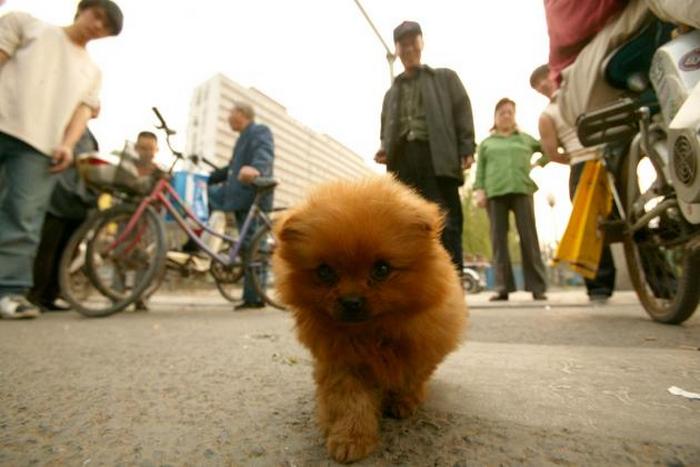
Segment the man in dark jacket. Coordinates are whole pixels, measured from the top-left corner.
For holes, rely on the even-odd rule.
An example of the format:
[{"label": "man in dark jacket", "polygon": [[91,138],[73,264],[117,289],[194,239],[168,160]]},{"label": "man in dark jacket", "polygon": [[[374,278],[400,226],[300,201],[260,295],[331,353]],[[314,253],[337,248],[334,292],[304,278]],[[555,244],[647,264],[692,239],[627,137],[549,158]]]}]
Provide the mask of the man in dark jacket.
[{"label": "man in dark jacket", "polygon": [[[236,102],[229,116],[229,124],[232,130],[241,134],[235,144],[232,157],[228,167],[219,169],[210,175],[210,183],[216,183],[209,186],[209,201],[211,210],[219,210],[234,213],[239,233],[255,198],[255,189],[251,184],[258,176],[271,177],[273,172],[274,144],[272,133],[267,126],[255,123],[255,113],[253,108],[246,103]],[[245,270],[243,303],[237,305],[235,309],[260,308],[264,306],[262,298],[258,296],[248,270]],[[243,241],[243,247],[247,249],[258,226],[255,218]],[[272,209],[272,191],[261,200],[260,207],[264,212]]]},{"label": "man in dark jacket", "polygon": [[462,210],[458,189],[464,182],[463,170],[469,168],[474,160],[474,132],[470,101],[462,83],[454,71],[444,68],[434,69],[420,63],[423,46],[422,30],[417,22],[405,21],[394,29],[394,38],[397,54],[406,70],[397,77],[384,98],[381,120],[381,147],[374,160],[387,165],[387,170],[392,173],[401,181],[413,187],[427,199],[436,203],[447,213],[446,223],[442,235],[442,241],[460,274],[462,270]]}]

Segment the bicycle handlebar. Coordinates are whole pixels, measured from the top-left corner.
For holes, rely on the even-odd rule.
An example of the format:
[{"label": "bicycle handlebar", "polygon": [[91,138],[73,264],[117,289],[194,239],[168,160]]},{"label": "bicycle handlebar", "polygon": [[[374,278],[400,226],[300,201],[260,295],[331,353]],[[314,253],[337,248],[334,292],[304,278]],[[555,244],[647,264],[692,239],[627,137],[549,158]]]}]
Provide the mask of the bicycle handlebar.
[{"label": "bicycle handlebar", "polygon": [[156,115],[159,120],[161,125],[156,127],[158,129],[163,129],[168,136],[176,134],[176,131],[169,128],[166,123],[164,119],[157,108],[158,107],[152,107],[152,109]]},{"label": "bicycle handlebar", "polygon": [[[159,111],[157,107],[153,106],[152,109],[159,121],[161,125],[155,127],[164,131],[166,135],[166,142],[168,147],[173,154],[179,159],[185,159],[184,155],[180,152],[175,150],[172,146],[170,142],[170,136],[176,134],[176,131],[169,128],[163,117]],[[215,170],[219,168],[206,158],[202,156],[191,155],[187,157],[187,158],[197,164],[201,161]]]},{"label": "bicycle handlebar", "polygon": [[153,111],[159,120],[160,122],[160,126],[156,126],[157,129],[162,129],[166,134],[166,143],[168,147],[174,156],[178,159],[184,159],[183,154],[172,147],[169,137],[177,133],[168,127],[167,124],[157,108],[152,106]]}]

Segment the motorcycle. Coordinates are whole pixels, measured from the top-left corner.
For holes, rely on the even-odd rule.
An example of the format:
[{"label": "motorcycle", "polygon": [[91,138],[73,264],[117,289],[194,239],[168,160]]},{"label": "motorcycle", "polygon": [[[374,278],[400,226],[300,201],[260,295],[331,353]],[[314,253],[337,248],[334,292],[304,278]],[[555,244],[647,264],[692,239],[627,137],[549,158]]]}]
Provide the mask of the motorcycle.
[{"label": "motorcycle", "polygon": [[[627,86],[630,95],[605,107],[579,116],[577,123],[577,134],[585,147],[599,146],[615,206],[613,217],[599,223],[609,242],[622,241],[631,282],[645,310],[654,321],[670,324],[679,324],[691,317],[697,308],[700,298],[700,167],[700,30],[691,31],[659,44],[649,47],[649,37],[656,41],[672,28],[658,21],[648,26],[656,29],[647,35],[647,44],[635,43],[645,34],[640,34],[616,52],[607,63],[606,76],[613,77]],[[621,62],[637,64],[636,69],[615,69]],[[634,50],[636,59],[629,60],[629,50]],[[645,57],[642,50],[649,49],[649,56]]]},{"label": "motorcycle", "polygon": [[463,287],[466,292],[471,294],[475,294],[480,292],[485,289],[486,284],[484,278],[480,275],[478,271],[467,266],[464,266],[462,272],[462,279]]}]

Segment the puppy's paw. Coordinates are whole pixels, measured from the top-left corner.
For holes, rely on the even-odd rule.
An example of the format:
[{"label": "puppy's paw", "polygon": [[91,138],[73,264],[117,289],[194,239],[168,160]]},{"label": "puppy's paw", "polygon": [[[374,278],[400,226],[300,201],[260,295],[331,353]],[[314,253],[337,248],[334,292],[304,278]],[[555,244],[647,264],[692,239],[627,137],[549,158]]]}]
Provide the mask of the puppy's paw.
[{"label": "puppy's paw", "polygon": [[387,416],[394,418],[407,418],[414,414],[418,408],[418,401],[414,401],[406,399],[394,399],[386,405],[384,412],[385,412]]},{"label": "puppy's paw", "polygon": [[407,395],[400,396],[395,395],[387,399],[384,406],[384,413],[388,416],[393,418],[402,419],[412,416],[416,411],[421,402],[420,398]]},{"label": "puppy's paw", "polygon": [[342,463],[347,463],[356,461],[366,457],[376,449],[378,445],[378,438],[375,436],[363,435],[358,435],[350,437],[346,435],[330,435],[327,440],[326,444],[329,455],[336,461]]}]

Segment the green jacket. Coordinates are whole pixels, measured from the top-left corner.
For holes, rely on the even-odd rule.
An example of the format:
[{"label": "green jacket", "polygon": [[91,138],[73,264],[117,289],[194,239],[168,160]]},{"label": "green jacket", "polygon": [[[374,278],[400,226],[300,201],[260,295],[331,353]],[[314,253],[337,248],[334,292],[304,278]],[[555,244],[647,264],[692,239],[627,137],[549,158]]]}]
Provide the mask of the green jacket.
[{"label": "green jacket", "polygon": [[[481,142],[478,149],[476,180],[474,186],[475,190],[484,189],[488,198],[509,194],[533,194],[538,188],[534,181],[530,178],[531,160],[533,154],[541,151],[540,142],[526,133],[517,131],[508,136],[504,136],[494,133]],[[542,157],[536,162],[540,165],[546,164],[546,158]]]}]

